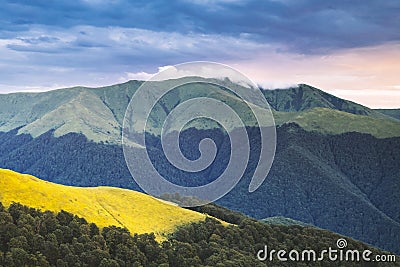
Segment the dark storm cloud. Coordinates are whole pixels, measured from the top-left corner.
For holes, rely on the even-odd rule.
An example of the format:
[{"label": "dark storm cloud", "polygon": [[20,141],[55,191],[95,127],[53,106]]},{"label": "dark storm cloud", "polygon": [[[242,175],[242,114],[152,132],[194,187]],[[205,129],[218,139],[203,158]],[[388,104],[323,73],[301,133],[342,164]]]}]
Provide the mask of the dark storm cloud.
[{"label": "dark storm cloud", "polygon": [[[313,73],[322,66],[326,66],[326,61],[309,65],[310,59],[341,53],[343,48],[353,48],[397,45],[400,38],[400,0],[335,1],[303,0],[181,0],[174,1],[156,0],[78,0],[74,1],[60,0],[23,0],[18,1],[0,0],[0,92],[27,90],[31,88],[54,88],[73,85],[102,85],[120,82],[157,72],[158,67],[196,60],[206,60],[234,64],[242,62],[257,63],[257,74],[268,62],[271,69],[279,67],[286,73],[290,68],[297,68],[289,82],[298,81],[298,72],[310,65]],[[305,66],[296,65],[299,59],[308,62]]]},{"label": "dark storm cloud", "polygon": [[[56,26],[62,28],[69,28],[81,25],[88,25],[98,27],[113,27],[136,28],[159,32],[175,32],[183,34],[195,33],[204,34],[215,34],[250,39],[260,43],[285,43],[285,49],[303,53],[318,53],[335,49],[374,45],[390,41],[398,41],[400,37],[400,2],[396,0],[381,1],[377,0],[353,1],[288,0],[262,1],[228,1],[197,0],[191,1],[143,1],[103,1],[99,0],[85,1],[5,1],[0,12],[0,26],[3,32],[15,32],[27,30],[30,24]],[[82,42],[82,46],[91,46],[91,44]]]}]

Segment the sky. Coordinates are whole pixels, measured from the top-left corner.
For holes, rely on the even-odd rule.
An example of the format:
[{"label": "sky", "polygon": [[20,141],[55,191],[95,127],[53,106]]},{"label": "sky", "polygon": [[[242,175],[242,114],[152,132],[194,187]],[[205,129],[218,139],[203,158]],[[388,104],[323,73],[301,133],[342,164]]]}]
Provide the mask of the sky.
[{"label": "sky", "polygon": [[53,1],[39,0],[12,1],[0,0],[0,93],[23,91],[42,91],[79,85],[96,87],[124,82],[131,79],[145,80],[165,67],[190,61],[210,61],[224,63],[235,68],[263,87],[268,89],[288,87],[300,83],[306,83],[338,96],[354,101],[372,108],[400,108],[400,0],[355,0],[351,1],[289,0],[201,0],[154,1],[146,0],[131,1],[125,0],[57,0]]}]

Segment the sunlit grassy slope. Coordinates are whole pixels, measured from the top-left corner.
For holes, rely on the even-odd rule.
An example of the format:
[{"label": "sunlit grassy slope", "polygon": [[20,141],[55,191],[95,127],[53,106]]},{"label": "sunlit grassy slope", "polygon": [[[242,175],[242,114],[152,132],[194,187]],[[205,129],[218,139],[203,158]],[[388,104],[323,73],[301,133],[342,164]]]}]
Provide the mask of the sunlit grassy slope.
[{"label": "sunlit grassy slope", "polygon": [[101,187],[89,188],[65,186],[44,181],[30,175],[20,174],[10,170],[0,169],[0,199],[3,205],[8,206],[13,202],[17,202],[30,207],[58,212],[64,210],[82,217],[88,221],[96,223],[99,227],[103,227],[111,225],[125,227],[132,233],[147,233],[154,232],[159,241],[167,234],[173,231],[177,226],[190,222],[204,220],[206,216],[202,214],[163,202],[145,194],[130,190],[108,187]]}]

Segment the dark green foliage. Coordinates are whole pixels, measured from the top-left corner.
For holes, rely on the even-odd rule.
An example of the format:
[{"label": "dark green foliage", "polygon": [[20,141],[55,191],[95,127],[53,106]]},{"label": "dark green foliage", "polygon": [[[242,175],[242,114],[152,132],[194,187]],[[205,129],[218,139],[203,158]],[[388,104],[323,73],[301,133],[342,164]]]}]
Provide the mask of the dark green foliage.
[{"label": "dark green foliage", "polygon": [[113,226],[104,228],[101,232],[95,224],[89,224],[83,219],[64,211],[55,214],[49,211],[43,212],[14,203],[6,211],[1,205],[0,220],[0,266],[118,266],[157,266],[162,263],[166,263],[168,259],[162,252],[162,248],[155,240],[154,234],[132,235],[126,229],[118,228]]},{"label": "dark green foliage", "polygon": [[271,170],[267,178],[258,190],[253,193],[249,194],[247,190],[250,178],[246,175],[233,190],[216,203],[259,219],[276,216],[288,217],[297,220],[355,238],[382,248],[400,253],[400,229],[399,220],[400,208],[398,204],[400,200],[400,178],[398,170],[400,169],[400,138],[378,139],[366,134],[353,133],[331,136],[326,136],[316,133],[306,132],[296,125],[292,124],[278,128],[278,140],[277,153]]},{"label": "dark green foliage", "polygon": [[[234,189],[215,203],[239,211],[258,219],[279,216],[287,217],[346,235],[394,252],[400,253],[400,188],[400,138],[378,139],[368,134],[352,133],[328,136],[317,133],[305,131],[295,124],[288,124],[277,129],[278,136],[277,153],[269,175],[259,189],[252,193],[248,193],[248,186],[257,162],[259,150],[257,134],[252,127],[248,129],[252,144],[249,164],[243,178]],[[168,167],[159,144],[154,140],[152,146],[156,151],[149,153],[158,159],[154,163],[160,163],[165,174],[172,182],[189,186],[196,186],[187,178],[190,174],[185,175]],[[223,173],[225,165],[224,159],[229,158],[228,147],[220,145],[216,159],[209,169],[206,180]],[[181,147],[190,146],[192,150],[185,148],[189,156],[198,153],[196,133],[192,131],[181,133]],[[205,132],[197,132],[199,136],[205,136]],[[228,221],[233,220],[225,216]],[[229,143],[218,141],[222,144]]]},{"label": "dark green foliage", "polygon": [[280,216],[276,216],[274,217],[270,217],[260,220],[261,221],[264,223],[268,224],[283,225],[297,225],[304,226],[313,227],[313,225],[308,224],[298,221]]},{"label": "dark green foliage", "polygon": [[[313,249],[317,251],[330,247],[335,247],[336,240],[341,237],[328,231],[305,227],[293,226],[267,225],[248,218],[240,214],[234,213],[236,219],[240,218],[240,223],[236,225],[224,226],[216,220],[208,218],[202,222],[181,226],[161,244],[156,242],[154,234],[131,235],[127,230],[113,226],[107,227],[100,231],[96,225],[88,223],[83,219],[63,211],[56,214],[49,212],[42,212],[14,203],[6,211],[0,203],[0,240],[1,244],[0,253],[0,266],[143,266],[172,266],[176,267],[197,266],[293,266],[293,262],[282,263],[276,259],[272,263],[259,261],[255,254],[266,245],[276,249],[295,249],[300,251],[304,249]],[[360,250],[370,249],[375,255],[385,253],[361,243],[347,238],[349,248]],[[319,262],[305,262],[295,263],[299,266],[338,266],[338,263],[326,261]],[[214,206],[208,206],[203,209],[215,212],[228,211]],[[339,266],[360,266],[355,262],[341,262]],[[389,263],[384,266],[399,266],[394,263]]]},{"label": "dark green foliage", "polygon": [[[277,129],[277,152],[270,173],[259,189],[252,193],[247,192],[252,172],[257,161],[259,147],[253,145],[248,169],[239,183],[229,194],[218,200],[217,204],[258,219],[279,216],[287,217],[337,232],[400,254],[400,175],[400,138],[378,139],[366,134],[350,133],[329,136],[303,130],[295,124],[283,125]],[[127,188],[141,191],[132,178],[126,166],[121,147],[116,145],[97,144],[78,134],[69,134],[55,139],[51,132],[34,139],[26,135],[18,135],[14,132],[0,133],[0,166],[24,173],[32,174],[40,178],[63,184],[79,186],[91,186],[106,185]],[[208,168],[191,179],[188,174],[169,168],[156,137],[149,136],[150,152],[154,162],[170,181],[183,185],[206,184],[223,172],[228,159],[229,142],[225,140],[221,133],[215,130],[211,132],[190,130],[181,133],[181,145],[185,155],[192,159],[199,157],[198,140],[208,136],[215,136],[218,149],[216,161]],[[257,135],[252,128],[248,129],[252,142],[258,143]]]},{"label": "dark green foliage", "polygon": [[140,191],[140,189],[131,177],[123,156],[123,152],[121,146],[101,144],[88,141],[86,137],[82,135],[73,133],[57,138],[53,137],[53,132],[48,132],[34,139],[28,135],[22,134],[16,136],[17,130],[5,133],[0,133],[0,167],[6,168],[23,173],[28,173],[49,181],[67,185],[82,186],[96,186],[100,185],[111,186],[134,189]]}]

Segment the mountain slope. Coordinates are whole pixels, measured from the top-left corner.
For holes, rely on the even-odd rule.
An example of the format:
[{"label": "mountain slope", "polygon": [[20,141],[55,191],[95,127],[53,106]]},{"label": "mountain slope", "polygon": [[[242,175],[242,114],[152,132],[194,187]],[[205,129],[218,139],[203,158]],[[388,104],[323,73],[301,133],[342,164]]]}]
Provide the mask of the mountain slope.
[{"label": "mountain slope", "polygon": [[63,210],[75,214],[84,218],[89,222],[93,222],[102,227],[113,225],[126,228],[132,233],[146,233],[155,232],[159,239],[164,235],[170,233],[178,226],[186,223],[200,221],[205,219],[205,215],[175,206],[141,193],[129,190],[109,187],[84,188],[65,186],[43,181],[35,177],[29,175],[21,174],[8,170],[0,169],[0,197],[1,201],[5,206],[9,206],[13,202],[17,202],[30,207],[56,212]]},{"label": "mountain slope", "polygon": [[263,90],[264,95],[269,103],[276,111],[289,112],[294,112],[303,111],[314,108],[327,108],[346,112],[358,115],[367,115],[382,118],[383,116],[378,112],[356,103],[342,99],[311,86],[304,84],[299,84],[298,86],[286,89]]},{"label": "mountain slope", "polygon": [[377,109],[375,110],[381,113],[394,118],[398,120],[400,120],[400,109]]},{"label": "mountain slope", "polygon": [[262,222],[267,224],[282,225],[290,226],[291,225],[297,225],[307,227],[312,227],[312,225],[304,223],[300,221],[295,220],[288,218],[280,216],[273,216],[275,217],[270,217],[263,219],[259,220]]},{"label": "mountain slope", "polygon": [[117,142],[119,141],[120,129],[120,125],[115,119],[112,113],[97,96],[89,91],[82,91],[70,101],[57,107],[57,108],[51,111],[27,125],[19,129],[19,133],[28,133],[35,137],[54,129],[54,136],[61,136],[71,132],[76,132],[84,134],[88,139],[96,141]]},{"label": "mountain slope", "polygon": [[392,251],[400,252],[400,208],[397,203],[400,199],[400,177],[398,173],[400,160],[400,138],[376,139],[371,136],[354,133],[332,136],[325,136],[315,133],[307,133],[299,127],[294,125],[287,125],[278,130],[278,142],[277,153],[271,170],[265,181],[258,190],[251,194],[246,192],[251,178],[245,176],[234,189],[217,203],[228,208],[243,212],[250,216],[262,219],[266,217],[277,216],[287,217],[337,232]]},{"label": "mountain slope", "polygon": [[[275,216],[283,216],[302,221],[349,236],[392,251],[399,252],[400,222],[400,179],[398,172],[400,165],[400,138],[379,139],[367,134],[351,133],[329,136],[306,131],[294,124],[279,126],[277,132],[278,140],[277,153],[270,173],[259,189],[252,193],[247,192],[252,170],[256,163],[257,151],[252,151],[248,171],[233,191],[217,202],[221,205],[259,219]],[[0,166],[35,175],[54,182],[79,186],[93,186],[106,185],[141,190],[131,177],[125,163],[121,146],[100,144],[88,141],[83,135],[71,134],[56,138],[49,132],[35,139],[27,135],[20,135],[11,132],[0,134]],[[218,141],[218,156],[210,171],[196,174],[198,181],[204,184],[224,168],[223,160],[229,154],[224,140],[222,135]],[[191,156],[197,149],[197,141],[208,132],[192,130],[182,132],[181,144]],[[168,169],[164,169],[168,179],[178,184],[188,181],[187,177],[193,177]],[[153,146],[154,154],[162,155],[161,147]],[[154,164],[161,167],[163,162],[157,159]],[[251,140],[257,139],[251,135]]]},{"label": "mountain slope", "polygon": [[[117,144],[121,143],[121,129],[126,109],[132,96],[143,82],[137,81],[130,81],[125,83],[98,88],[89,88],[79,87],[63,89],[40,93],[20,93],[0,95],[0,131],[6,132],[18,128],[18,134],[26,133],[36,137],[50,130],[58,137],[70,133],[81,133],[89,139],[98,143],[103,142]],[[289,122],[295,122],[309,130],[334,134],[351,131],[370,133],[377,137],[383,137],[400,136],[400,123],[381,113],[349,101],[338,98],[308,85],[300,85],[296,88],[273,90],[262,90],[271,107],[275,110],[274,115],[278,125]],[[237,97],[211,85],[204,87],[194,85],[189,88],[179,88],[165,96],[150,117],[150,125],[157,126],[161,125],[168,112],[174,108],[178,103],[191,98],[200,96],[211,97],[221,100],[237,108],[237,112],[246,122],[249,126],[254,125],[254,120],[249,114],[249,109]],[[216,124],[208,121],[188,126],[204,129],[216,128]],[[155,88],[162,86],[168,86],[169,81],[154,82]],[[228,81],[221,81],[227,86],[239,86]],[[334,117],[334,125],[328,122]],[[202,79],[206,82],[212,82],[213,80]]]},{"label": "mountain slope", "polygon": [[384,138],[400,136],[400,122],[384,118],[384,119],[373,116],[359,115],[337,110],[325,108],[314,108],[298,112],[274,112],[275,124],[280,125],[293,122],[299,125],[306,130],[319,132],[325,134],[340,134],[350,132],[357,132],[370,134],[378,138]]},{"label": "mountain slope", "polygon": [[62,89],[40,93],[26,93],[0,94],[0,131],[6,132],[18,128],[19,134],[26,133],[36,137],[50,130],[54,130],[54,136],[61,136],[72,132],[84,134],[87,138],[96,142],[101,142],[120,143],[120,136],[122,121],[127,106],[135,90],[140,86],[141,82],[133,81],[122,84],[98,88],[92,88],[78,87]]}]

